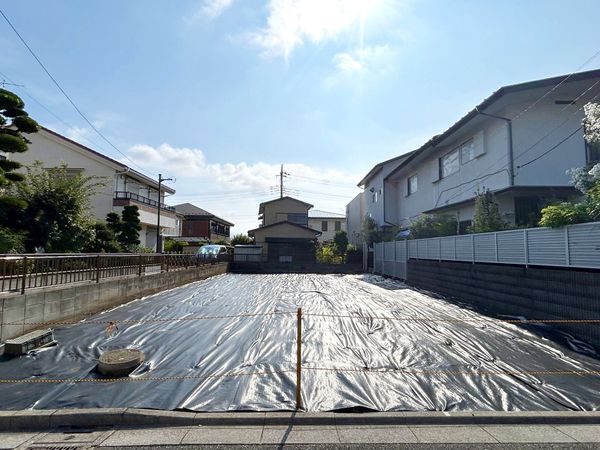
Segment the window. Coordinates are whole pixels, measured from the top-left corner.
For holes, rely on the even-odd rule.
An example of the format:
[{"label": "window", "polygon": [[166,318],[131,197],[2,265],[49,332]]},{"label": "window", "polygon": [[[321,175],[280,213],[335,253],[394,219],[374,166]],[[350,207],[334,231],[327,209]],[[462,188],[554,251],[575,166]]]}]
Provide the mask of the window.
[{"label": "window", "polygon": [[439,159],[439,172],[440,178],[444,178],[454,173],[459,171],[459,151],[460,150],[456,149],[445,155]]},{"label": "window", "polygon": [[308,223],[308,218],[307,214],[300,214],[297,213],[293,214],[288,214],[286,219],[290,222],[297,224],[306,226]]},{"label": "window", "polygon": [[600,143],[596,142],[590,143],[586,141],[586,154],[587,164],[590,165],[600,163]]},{"label": "window", "polygon": [[466,142],[459,147],[460,148],[461,160],[461,164],[464,164],[474,159],[475,157],[475,150],[474,143],[473,139],[470,139],[470,140]]},{"label": "window", "polygon": [[407,180],[407,194],[410,195],[418,191],[418,182],[417,175],[412,175],[414,176],[410,176]]},{"label": "window", "polygon": [[328,221],[324,220],[325,221],[322,221],[321,227],[321,231],[325,232],[328,231]]},{"label": "window", "polygon": [[341,231],[341,222],[339,221],[335,221],[335,230],[336,232]]}]

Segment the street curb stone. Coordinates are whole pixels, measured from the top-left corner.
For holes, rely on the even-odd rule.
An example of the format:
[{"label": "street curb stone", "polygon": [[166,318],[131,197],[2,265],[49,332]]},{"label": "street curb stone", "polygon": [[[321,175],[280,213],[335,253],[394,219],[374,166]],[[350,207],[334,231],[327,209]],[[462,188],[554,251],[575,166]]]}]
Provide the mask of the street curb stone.
[{"label": "street curb stone", "polygon": [[203,413],[152,410],[129,408],[99,408],[95,409],[28,410],[14,411],[0,411],[0,431],[13,430],[41,430],[66,427],[81,428],[112,426],[134,427],[177,426],[241,426],[245,427],[294,425],[299,426],[313,425],[317,426],[358,425],[368,426],[405,425],[417,426],[436,425],[495,425],[521,424],[526,425],[545,424],[552,425],[579,424],[600,424],[600,411],[573,411],[507,412],[484,411],[470,412],[383,412],[355,413],[251,412]]}]

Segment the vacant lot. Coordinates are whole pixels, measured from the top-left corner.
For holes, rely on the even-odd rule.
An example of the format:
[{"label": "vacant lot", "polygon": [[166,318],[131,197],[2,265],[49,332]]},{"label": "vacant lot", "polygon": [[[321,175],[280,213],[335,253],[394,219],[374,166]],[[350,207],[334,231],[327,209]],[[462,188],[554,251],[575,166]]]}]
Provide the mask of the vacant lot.
[{"label": "vacant lot", "polygon": [[[233,410],[282,410],[295,408],[296,308],[303,310],[303,396],[306,409],[316,411],[361,407],[377,410],[530,410],[597,409],[600,405],[600,377],[582,372],[600,370],[600,363],[589,348],[573,340],[564,340],[587,354],[576,352],[519,326],[493,319],[451,303],[412,290],[401,284],[370,276],[299,275],[241,275],[227,274],[141,299],[75,324],[56,329],[57,345],[20,358],[0,358],[0,379],[63,380],[56,383],[0,384],[0,409],[79,407],[136,407],[206,411]],[[142,349],[147,361],[131,375],[132,381],[110,383],[80,382],[102,377],[94,371],[97,359],[103,350],[125,346]]]}]

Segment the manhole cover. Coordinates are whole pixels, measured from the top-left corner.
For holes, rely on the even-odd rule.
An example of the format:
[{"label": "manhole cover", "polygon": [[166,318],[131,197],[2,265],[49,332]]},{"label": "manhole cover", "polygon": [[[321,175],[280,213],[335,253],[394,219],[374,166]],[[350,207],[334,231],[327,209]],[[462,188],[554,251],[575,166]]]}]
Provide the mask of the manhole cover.
[{"label": "manhole cover", "polygon": [[126,376],[142,363],[144,359],[144,354],[140,350],[134,349],[118,349],[116,350],[111,350],[104,353],[100,356],[98,366],[98,371],[106,375],[117,376]]}]

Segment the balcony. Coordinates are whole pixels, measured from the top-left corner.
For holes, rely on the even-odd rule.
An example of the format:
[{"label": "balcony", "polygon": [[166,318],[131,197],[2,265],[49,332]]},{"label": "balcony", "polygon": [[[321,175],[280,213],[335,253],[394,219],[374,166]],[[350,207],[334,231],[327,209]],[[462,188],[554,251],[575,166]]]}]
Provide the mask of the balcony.
[{"label": "balcony", "polygon": [[[119,200],[124,201],[122,200],[128,201],[127,200],[156,208],[160,205],[160,209],[174,213],[175,213],[175,208],[146,197],[144,197],[135,193],[122,191],[116,191],[114,198],[115,201]],[[122,203],[120,202],[112,202],[115,203]]]}]

